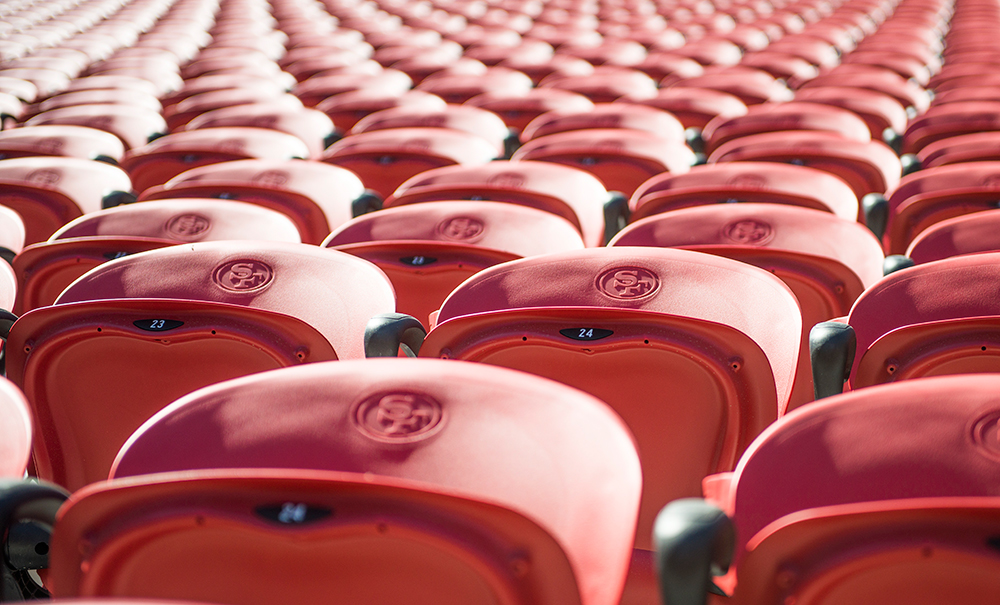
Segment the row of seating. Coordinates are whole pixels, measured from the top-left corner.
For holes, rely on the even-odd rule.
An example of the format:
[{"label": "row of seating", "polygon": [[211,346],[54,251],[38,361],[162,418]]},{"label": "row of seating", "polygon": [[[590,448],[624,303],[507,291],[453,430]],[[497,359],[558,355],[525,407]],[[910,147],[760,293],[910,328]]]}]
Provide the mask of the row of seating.
[{"label": "row of seating", "polygon": [[[958,95],[989,78],[983,50],[970,50],[990,3],[973,1],[730,3],[554,2],[162,2],[138,0],[65,41],[86,55],[32,49],[0,65],[0,77],[26,77],[36,96],[13,96],[1,140],[0,180],[13,194],[5,307],[7,375],[25,394],[11,427],[34,423],[34,439],[16,439],[14,478],[29,472],[73,491],[20,483],[10,488],[45,504],[17,511],[48,524],[59,507],[46,586],[57,596],[126,595],[241,603],[328,600],[327,571],[335,567],[345,601],[641,603],[654,601],[653,520],[666,503],[703,494],[721,508],[680,500],[656,527],[665,602],[704,602],[709,590],[729,594],[728,602],[882,602],[899,593],[914,603],[989,594],[991,561],[979,545],[969,566],[941,573],[925,544],[961,521],[971,544],[991,535],[990,502],[937,501],[955,515],[936,518],[921,500],[901,514],[891,505],[817,515],[811,524],[870,540],[874,527],[906,537],[926,564],[846,586],[813,562],[823,550],[859,560],[853,545],[804,547],[794,570],[775,583],[791,555],[756,554],[787,543],[770,523],[823,507],[901,498],[988,498],[993,414],[986,396],[996,377],[939,381],[920,377],[992,369],[992,255],[988,228],[993,161],[987,132],[968,144],[948,137],[989,129],[989,108]],[[948,427],[974,426],[973,446],[959,450],[926,432],[880,452],[863,446],[918,414],[917,392]],[[24,591],[47,543],[20,525],[8,576]],[[884,487],[886,469],[932,468],[924,490]],[[772,485],[796,474],[762,453],[770,449],[816,481],[803,497]],[[819,472],[828,458],[838,470],[859,454],[885,463],[869,477]],[[727,564],[728,515],[738,526],[734,571],[713,586],[709,569]],[[949,482],[948,469],[971,464],[968,483]],[[690,537],[691,524],[708,518],[715,535]],[[968,410],[942,410],[950,396],[969,398]],[[431,359],[369,360],[403,353]],[[815,436],[847,430],[843,443]]]}]

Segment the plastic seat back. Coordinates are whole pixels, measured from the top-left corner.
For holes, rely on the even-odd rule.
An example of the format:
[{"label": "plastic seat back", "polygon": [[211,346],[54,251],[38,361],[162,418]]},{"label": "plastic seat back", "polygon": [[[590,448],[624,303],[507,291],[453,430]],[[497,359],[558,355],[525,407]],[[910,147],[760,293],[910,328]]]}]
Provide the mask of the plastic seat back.
[{"label": "plastic seat back", "polygon": [[277,160],[304,159],[309,156],[308,148],[299,138],[289,134],[264,128],[244,127],[220,127],[174,133],[161,137],[141,147],[131,149],[123,159],[122,166],[129,174],[137,191],[141,192],[151,187],[162,185],[177,175],[200,166],[237,160],[252,159]]},{"label": "plastic seat back", "polygon": [[835,133],[817,132],[796,132],[790,131],[744,136],[719,146],[708,159],[708,163],[723,163],[737,161],[771,161],[811,167],[837,176],[849,185],[857,198],[862,199],[867,193],[878,193],[883,194],[897,186],[901,177],[902,167],[898,156],[886,145],[878,141],[860,142],[848,139]]},{"label": "plastic seat back", "polygon": [[3,131],[0,135],[0,160],[21,157],[46,156],[74,157],[82,159],[119,161],[124,153],[124,148],[120,140],[112,134],[96,129],[77,126],[37,126]]},{"label": "plastic seat back", "polygon": [[394,311],[392,286],[377,267],[349,255],[301,244],[227,241],[186,244],[123,257],[94,269],[65,290],[53,306],[38,308],[20,317],[9,332],[7,374],[24,391],[34,411],[38,426],[33,455],[37,475],[73,490],[106,475],[115,454],[130,433],[167,403],[197,388],[237,376],[313,361],[362,357],[364,326],[372,315]]},{"label": "plastic seat back", "polygon": [[503,201],[536,208],[557,214],[576,226],[588,246],[600,246],[604,240],[605,219],[604,206],[611,200],[608,192],[597,178],[584,171],[547,162],[525,161],[495,161],[481,166],[454,166],[429,170],[406,181],[384,203],[386,208],[427,201],[471,200]]},{"label": "plastic seat back", "polygon": [[838,133],[847,139],[863,143],[871,141],[869,129],[861,118],[847,110],[832,106],[805,102],[796,102],[767,104],[751,107],[746,115],[726,119],[720,117],[707,124],[703,131],[707,151],[712,152],[727,142],[742,137],[770,132],[803,130]]},{"label": "plastic seat back", "polygon": [[25,157],[0,161],[0,181],[4,189],[3,205],[17,212],[23,221],[25,229],[25,243],[33,243],[45,240],[60,227],[81,215],[100,210],[105,200],[121,193],[131,191],[132,186],[128,175],[121,169],[106,163],[67,157]]},{"label": "plastic seat back", "polygon": [[61,292],[80,276],[100,264],[126,255],[181,243],[220,240],[251,240],[301,242],[299,233],[294,223],[283,214],[255,205],[232,201],[209,199],[178,199],[155,201],[119,206],[80,217],[61,228],[49,240],[28,247],[15,257],[13,264],[18,277],[19,293],[15,311],[18,315],[38,307],[53,304]]},{"label": "plastic seat back", "polygon": [[648,549],[653,516],[667,501],[700,493],[700,479],[709,474],[732,468],[742,451],[759,432],[785,410],[794,378],[802,323],[794,296],[782,282],[765,271],[728,259],[682,250],[623,247],[560,253],[509,262],[482,271],[457,288],[445,302],[420,351],[420,357],[439,357],[481,362],[531,372],[582,389],[609,403],[633,430],[642,453],[644,489],[636,545]]},{"label": "plastic seat back", "polygon": [[998,471],[995,441],[990,438],[996,427],[998,375],[967,377],[942,377],[866,389],[816,403],[772,425],[747,452],[733,478],[726,504],[735,521],[738,533],[734,603],[779,603],[789,599],[812,605],[846,602],[872,604],[898,598],[921,605],[938,602],[942,595],[977,602],[996,591],[998,566],[991,548],[982,547],[996,535],[1000,494],[993,478]]},{"label": "plastic seat back", "polygon": [[303,242],[318,244],[334,229],[354,216],[370,209],[367,204],[362,204],[368,196],[360,179],[353,173],[345,169],[323,163],[294,160],[266,160],[250,159],[203,166],[183,172],[161,186],[149,188],[140,195],[140,201],[157,199],[201,197],[229,199],[256,204],[285,214],[297,225]]},{"label": "plastic seat back", "polygon": [[994,209],[944,220],[929,227],[912,240],[905,255],[918,264],[940,260],[950,257],[983,252],[1000,251],[1000,224],[1000,210]]},{"label": "plastic seat back", "polygon": [[696,166],[684,174],[655,176],[641,185],[630,198],[631,222],[659,213],[694,206],[738,202],[761,202],[785,204],[821,210],[849,220],[857,220],[859,209],[857,198],[844,181],[828,173],[812,168],[768,162],[733,162],[733,163]]},{"label": "plastic seat back", "polygon": [[776,204],[747,203],[734,206],[715,205],[683,209],[649,217],[626,227],[608,246],[647,246],[680,248],[713,254],[745,262],[769,271],[783,280],[795,295],[801,309],[802,335],[795,384],[788,409],[795,408],[813,400],[813,388],[808,345],[808,333],[816,323],[847,315],[856,299],[869,287],[881,279],[883,255],[877,239],[862,224],[808,209]]},{"label": "plastic seat back", "polygon": [[496,145],[479,135],[451,129],[414,127],[377,130],[350,135],[333,144],[323,155],[323,162],[341,167],[357,174],[367,188],[374,191],[384,198],[390,195],[406,180],[428,170],[441,167],[458,165],[473,166],[486,164],[499,155]]},{"label": "plastic seat back", "polygon": [[397,311],[413,316],[429,327],[428,319],[455,287],[482,269],[514,259],[561,251],[580,249],[584,247],[580,234],[570,222],[548,212],[512,204],[481,201],[448,201],[407,205],[361,216],[343,225],[326,239],[323,245],[356,255],[378,265],[392,281],[397,297]]},{"label": "plastic seat back", "polygon": [[[170,405],[133,435],[116,460],[112,477],[194,469],[295,469],[366,474],[374,485],[397,479],[419,489],[466,498],[485,506],[477,529],[458,525],[438,535],[464,560],[463,550],[492,550],[474,546],[462,533],[494,534],[507,515],[497,515],[489,509],[497,507],[531,518],[562,545],[577,580],[558,567],[548,568],[526,551],[529,594],[494,596],[495,602],[537,602],[543,594],[560,602],[617,603],[631,549],[641,480],[635,444],[623,423],[605,404],[584,393],[532,376],[485,365],[433,360],[369,360],[357,362],[313,364],[288,371],[269,372],[203,389]],[[378,564],[368,574],[394,573]],[[351,582],[335,573],[323,575],[337,582]],[[496,537],[517,538],[523,527]],[[443,570],[425,580],[438,585]],[[446,529],[448,522],[428,519],[433,524]],[[383,522],[395,527],[388,509]],[[569,592],[558,596],[554,586]]]},{"label": "plastic seat back", "polygon": [[997,272],[995,264],[1000,257],[996,252],[949,258],[920,265],[891,274],[863,294],[856,302],[847,320],[857,335],[857,351],[849,383],[855,388],[925,376],[990,372],[998,370],[998,345],[995,324],[999,314],[997,300],[988,293]]}]

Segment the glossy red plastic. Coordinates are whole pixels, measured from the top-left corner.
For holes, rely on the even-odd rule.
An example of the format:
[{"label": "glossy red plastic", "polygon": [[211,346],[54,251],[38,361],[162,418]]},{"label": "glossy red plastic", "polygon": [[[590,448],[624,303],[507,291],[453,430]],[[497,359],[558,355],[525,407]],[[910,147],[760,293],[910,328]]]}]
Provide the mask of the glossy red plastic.
[{"label": "glossy red plastic", "polygon": [[993,209],[943,220],[927,228],[914,238],[905,254],[919,264],[956,256],[984,252],[1000,251],[1000,210]]},{"label": "glossy red plastic", "polygon": [[356,175],[347,170],[319,162],[292,160],[236,160],[192,169],[180,174],[161,186],[148,189],[139,197],[141,201],[156,199],[206,197],[238,200],[259,205],[285,214],[291,218],[298,228],[303,242],[318,244],[335,228],[352,218],[352,202],[364,193],[364,185]]},{"label": "glossy red plastic", "polygon": [[992,478],[998,471],[995,443],[989,443],[989,430],[995,430],[997,375],[931,378],[857,391],[817,402],[775,423],[749,448],[733,476],[717,478],[725,487],[721,503],[736,522],[738,541],[734,573],[719,582],[732,593],[733,604],[779,604],[791,599],[803,605],[828,605],[845,602],[874,604],[897,598],[924,605],[952,598],[974,601],[986,599],[997,590],[998,565],[992,549],[986,546],[999,529],[1000,494]]},{"label": "glossy red plastic", "polygon": [[582,249],[584,245],[579,233],[571,223],[551,213],[512,204],[481,201],[421,202],[361,216],[343,225],[326,239],[323,245],[356,255],[378,265],[393,283],[397,298],[397,310],[415,317],[427,326],[429,315],[440,308],[442,302],[453,289],[480,270],[508,260],[560,251]]},{"label": "glossy red plastic", "polygon": [[717,118],[708,123],[702,131],[707,151],[711,152],[733,139],[761,133],[799,130],[837,133],[846,139],[865,143],[871,140],[870,132],[864,121],[854,113],[838,107],[809,102],[793,101],[794,102],[764,104],[750,107],[746,115],[729,118]]},{"label": "glossy red plastic", "polygon": [[630,200],[631,222],[655,214],[687,207],[732,202],[761,202],[785,204],[822,210],[849,220],[856,220],[859,212],[858,200],[848,185],[842,180],[828,173],[813,168],[769,162],[735,162],[731,163],[695,166],[688,173],[676,175],[661,175],[651,178],[638,188]]},{"label": "glossy red plastic", "polygon": [[495,161],[482,166],[457,166],[434,169],[416,176],[403,183],[384,203],[386,208],[428,201],[461,200],[484,200],[508,202],[552,212],[571,222],[580,231],[587,246],[602,246],[604,235],[604,206],[610,199],[608,192],[596,177],[581,170],[547,162],[521,161]]},{"label": "glossy red plastic", "polygon": [[870,231],[861,224],[809,209],[777,204],[748,203],[735,205],[715,205],[683,209],[648,217],[628,226],[613,239],[609,246],[646,246],[680,248],[713,254],[745,262],[769,271],[783,280],[796,296],[801,311],[803,332],[795,383],[789,403],[790,410],[813,400],[813,388],[808,346],[808,333],[816,323],[847,315],[858,296],[882,277],[883,254],[879,243]]},{"label": "glossy red plastic", "polygon": [[761,430],[785,411],[793,382],[802,325],[794,295],[778,278],[753,266],[712,255],[676,249],[621,247],[552,254],[506,263],[484,270],[457,288],[445,301],[419,356],[476,361],[535,373],[584,390],[611,404],[635,433],[643,461],[644,492],[636,546],[648,550],[652,521],[659,509],[672,499],[699,494],[702,476],[732,468],[742,451]]},{"label": "glossy red plastic", "polygon": [[311,361],[362,358],[365,323],[375,314],[395,311],[393,289],[383,273],[370,263],[339,252],[302,244],[228,241],[185,244],[127,256],[102,265],[84,275],[63,292],[53,306],[38,308],[17,319],[7,342],[8,377],[23,390],[32,407],[37,425],[33,454],[37,475],[73,490],[106,476],[116,453],[131,432],[167,403],[193,390],[225,379]]}]

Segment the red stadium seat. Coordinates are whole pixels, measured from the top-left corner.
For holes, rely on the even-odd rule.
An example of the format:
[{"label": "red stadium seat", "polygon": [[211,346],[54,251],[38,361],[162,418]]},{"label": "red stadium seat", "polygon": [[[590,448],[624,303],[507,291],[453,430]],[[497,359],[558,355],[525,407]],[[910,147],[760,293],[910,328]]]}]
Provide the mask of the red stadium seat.
[{"label": "red stadium seat", "polygon": [[25,157],[0,161],[0,179],[4,192],[2,203],[19,214],[24,224],[26,244],[45,240],[60,227],[71,220],[84,214],[100,210],[105,202],[132,189],[128,175],[119,168],[103,162],[63,157]]},{"label": "red stadium seat", "polygon": [[734,139],[718,147],[708,159],[708,163],[723,163],[741,161],[764,161],[788,163],[819,169],[839,177],[849,185],[859,200],[869,193],[884,193],[895,188],[900,180],[902,168],[899,158],[887,145],[878,141],[860,142],[843,137],[836,133],[808,131],[784,131],[745,136]]},{"label": "red stadium seat", "polygon": [[748,203],[733,206],[714,205],[683,209],[649,217],[627,227],[613,239],[609,246],[647,246],[680,248],[713,254],[745,262],[770,271],[784,281],[796,296],[801,310],[803,333],[795,384],[789,404],[791,410],[813,400],[813,389],[809,358],[808,331],[817,323],[846,315],[859,295],[882,277],[883,255],[878,240],[861,224],[809,209],[777,204]]},{"label": "red stadium seat", "polygon": [[33,458],[38,476],[72,490],[106,477],[116,453],[132,431],[169,402],[197,388],[242,375],[306,362],[363,357],[363,330],[370,316],[394,311],[392,286],[377,267],[349,255],[309,245],[256,241],[197,242],[118,258],[89,272],[64,291],[54,305],[29,311],[14,323],[7,341],[7,373],[26,394],[37,422]]},{"label": "red stadium seat", "polygon": [[267,241],[300,242],[299,231],[291,220],[282,214],[256,205],[233,201],[209,199],[155,201],[119,206],[85,215],[65,225],[47,241],[34,244],[19,252],[12,262],[18,279],[19,293],[14,311],[19,315],[34,308],[53,304],[63,290],[89,270],[110,260],[131,254],[176,244],[204,241],[249,239]]},{"label": "red stadium seat", "polygon": [[201,197],[238,200],[256,204],[282,213],[291,218],[298,228],[303,242],[320,244],[331,231],[351,218],[372,210],[373,196],[367,193],[361,180],[350,171],[324,163],[295,160],[238,160],[194,168],[180,174],[161,186],[149,188],[140,196],[140,201],[157,199]]},{"label": "red stadium seat", "polygon": [[[156,462],[145,449],[178,429],[172,409],[164,412],[165,422],[148,425],[123,453],[116,472],[126,476],[138,469],[199,467],[110,482],[75,495],[62,511],[55,530],[52,569],[58,597],[90,594],[218,598],[240,603],[289,599],[303,603],[324,603],[333,592],[355,603],[398,601],[420,604],[572,602],[587,605],[617,604],[627,565],[641,481],[635,447],[621,421],[599,400],[548,381],[499,369],[451,362],[382,360],[375,363],[319,364],[232,381],[178,402],[198,431],[200,444],[186,453],[173,448]],[[124,541],[133,543],[124,566],[80,565],[79,539],[96,531],[103,537],[96,550],[108,554]],[[166,545],[179,541],[213,550],[239,543],[243,565],[225,557],[194,558]],[[243,449],[257,438],[228,440],[235,432],[245,435],[247,412],[263,421],[257,447]],[[295,420],[274,399],[262,393],[294,393]],[[113,531],[101,521],[110,509],[131,519]],[[418,424],[382,415],[404,413],[410,405]],[[317,413],[333,421],[318,432],[313,419]],[[163,521],[193,514],[191,526]],[[186,456],[199,448],[205,454],[196,460]]]},{"label": "red stadium seat", "polygon": [[857,220],[859,209],[857,198],[847,184],[839,178],[822,171],[807,167],[766,162],[734,162],[693,167],[688,173],[676,175],[661,175],[652,178],[642,185],[630,199],[631,218],[633,222],[651,215],[687,207],[720,203],[747,202],[779,203],[823,210],[849,220]]},{"label": "red stadium seat", "polygon": [[450,104],[439,110],[431,110],[420,108],[397,107],[376,112],[360,120],[351,130],[351,135],[393,128],[438,128],[455,130],[477,135],[487,140],[495,147],[498,157],[504,153],[509,135],[506,125],[494,112],[474,106]]},{"label": "red stadium seat", "polygon": [[[199,93],[188,97],[166,108],[163,113],[166,119],[168,128],[172,133],[181,130],[193,119],[210,111],[226,108],[255,104],[261,100],[257,92],[251,89],[241,88],[232,88]],[[289,113],[304,108],[300,100],[292,94],[282,94],[274,96],[268,96],[266,100],[269,105],[283,109]]]},{"label": "red stadium seat", "polygon": [[675,117],[665,111],[644,105],[621,102],[617,103],[598,103],[591,109],[586,111],[557,109],[541,115],[526,126],[521,134],[522,143],[536,138],[558,133],[598,128],[604,129],[617,128],[647,131],[662,139],[679,142],[684,140],[684,127]]},{"label": "red stadium seat", "polygon": [[682,605],[706,602],[714,562],[725,561],[731,572],[714,582],[734,604],[823,603],[873,604],[894,601],[928,605],[945,598],[977,603],[997,592],[1000,569],[989,545],[1000,530],[1000,493],[992,478],[998,472],[995,440],[997,375],[930,378],[858,391],[815,403],[776,422],[747,450],[735,472],[706,480],[707,501],[689,500],[672,503],[657,520],[656,531],[665,601]]},{"label": "red stadium seat", "polygon": [[[848,365],[849,358],[831,355],[814,362],[814,376],[848,376],[851,389],[927,376],[995,372],[1000,368],[997,355],[996,316],[1000,315],[995,298],[986,294],[997,278],[997,264],[1000,254],[992,252],[944,259],[893,272],[859,297],[847,319],[847,327],[839,323],[828,336],[813,338],[812,347],[821,354],[823,350],[854,352],[853,365]],[[856,337],[856,347],[846,340],[839,340],[838,333],[851,334]],[[822,378],[838,392],[836,380]]]},{"label": "red stadium seat", "polygon": [[53,125],[7,130],[0,132],[0,159],[43,156],[72,157],[91,160],[101,160],[117,163],[124,155],[124,147],[120,140],[112,134],[96,129],[77,126],[61,126]]},{"label": "red stadium seat", "polygon": [[330,117],[339,131],[348,132],[363,118],[378,111],[399,107],[436,111],[444,109],[446,102],[438,96],[426,92],[413,90],[401,93],[385,93],[378,91],[359,90],[354,92],[346,92],[326,99],[315,107]]},{"label": "red stadium seat", "polygon": [[500,155],[495,144],[476,134],[443,128],[392,128],[352,134],[333,144],[323,155],[322,161],[355,172],[366,186],[384,198],[390,195],[406,180],[430,169],[453,165],[474,166],[486,164]]},{"label": "red stadium seat", "polygon": [[424,202],[390,209],[361,216],[343,225],[324,241],[323,246],[354,254],[379,266],[393,283],[397,298],[397,311],[413,316],[427,327],[429,314],[437,310],[450,292],[468,278],[485,268],[514,259],[583,248],[584,244],[579,233],[571,223],[551,213],[512,204],[481,201],[457,202]]},{"label": "red stadium seat", "polygon": [[636,69],[606,66],[596,69],[593,74],[584,76],[564,76],[557,74],[550,75],[539,83],[538,87],[559,89],[579,93],[596,103],[608,103],[619,100],[637,101],[655,97],[657,92],[656,83],[646,74]]},{"label": "red stadium seat", "polygon": [[988,131],[993,132],[1000,131],[1000,102],[992,101],[971,101],[950,103],[933,107],[910,122],[904,135],[903,151],[907,153],[918,153],[929,144],[945,138]]},{"label": "red stadium seat", "polygon": [[155,186],[162,185],[174,177],[188,170],[201,166],[246,159],[277,160],[305,159],[310,154],[306,144],[299,138],[289,134],[269,129],[249,127],[220,127],[174,133],[156,139],[146,145],[128,151],[120,166],[129,173],[136,191],[141,192]]},{"label": "red stadium seat", "polygon": [[966,214],[992,209],[996,207],[996,171],[1000,163],[986,161],[982,162],[969,162],[935,167],[913,173],[903,178],[897,187],[889,192],[886,208],[887,219],[884,234],[876,230],[876,234],[882,237],[884,250],[889,254],[902,254],[913,239],[926,228],[942,220]]},{"label": "red stadium seat", "polygon": [[244,127],[263,128],[296,136],[307,146],[309,159],[318,159],[334,136],[335,130],[332,120],[321,112],[306,108],[291,110],[277,102],[259,102],[253,104],[222,108],[201,114],[190,121],[186,126],[186,130],[226,127]]},{"label": "red stadium seat", "polygon": [[906,254],[914,263],[919,264],[956,256],[986,252],[1000,251],[1000,231],[998,223],[1000,219],[1000,210],[994,209],[943,220],[927,228],[914,238],[907,249]]},{"label": "red stadium seat", "polygon": [[8,380],[0,378],[0,436],[0,476],[4,479],[20,479],[24,477],[30,459],[32,431],[33,425],[27,402],[21,392]]},{"label": "red stadium seat", "polygon": [[660,137],[646,131],[623,128],[590,128],[557,133],[534,138],[526,143],[512,156],[512,160],[531,160],[552,162],[566,165],[589,172],[601,180],[607,190],[620,192],[629,197],[643,182],[660,173],[686,173],[696,161],[694,152],[682,142]]},{"label": "red stadium seat", "polygon": [[671,87],[659,91],[656,97],[635,102],[670,112],[686,128],[703,128],[708,122],[717,117],[730,118],[747,114],[747,106],[738,98],[728,93],[715,90],[681,87]]},{"label": "red stadium seat", "polygon": [[670,87],[692,88],[716,90],[732,94],[749,106],[764,103],[778,103],[793,100],[793,92],[784,84],[765,71],[752,68],[740,67],[727,72],[709,73],[679,81]]},{"label": "red stadium seat", "polygon": [[765,104],[749,108],[747,115],[728,118],[717,118],[705,126],[702,132],[707,151],[711,152],[727,142],[740,137],[770,132],[791,131],[812,131],[837,133],[847,139],[864,143],[871,140],[870,132],[864,121],[854,113],[838,107],[809,102],[794,101],[786,103]]},{"label": "red stadium seat", "polygon": [[570,221],[580,232],[586,245],[591,247],[603,245],[619,228],[619,220],[624,218],[620,196],[611,196],[597,178],[581,170],[546,162],[524,161],[495,161],[482,166],[456,166],[434,169],[416,176],[402,184],[384,203],[386,208],[430,201],[480,200],[508,202],[548,211]]},{"label": "red stadium seat", "polygon": [[[874,91],[846,86],[824,86],[803,89],[796,92],[796,100],[830,105],[849,110],[861,117],[868,126],[872,140],[882,140],[893,145],[906,132],[907,116],[905,108],[895,99],[886,94]],[[887,128],[890,132],[886,133]]]},{"label": "red stadium seat", "polygon": [[43,112],[26,121],[25,126],[48,125],[70,125],[90,127],[116,135],[122,142],[127,150],[145,145],[151,139],[164,134],[167,130],[166,123],[159,113],[148,109],[126,105],[98,104],[72,106]]},{"label": "red stadium seat", "polygon": [[[732,469],[741,452],[759,432],[784,412],[793,383],[801,329],[797,302],[784,284],[765,271],[732,260],[684,250],[620,247],[560,253],[513,261],[484,270],[461,285],[447,298],[419,352],[421,357],[475,361],[534,373],[576,387],[607,402],[620,414],[637,438],[645,477],[636,546],[648,550],[653,517],[664,504],[676,498],[697,495],[704,475]],[[390,338],[385,354],[395,345]]]}]

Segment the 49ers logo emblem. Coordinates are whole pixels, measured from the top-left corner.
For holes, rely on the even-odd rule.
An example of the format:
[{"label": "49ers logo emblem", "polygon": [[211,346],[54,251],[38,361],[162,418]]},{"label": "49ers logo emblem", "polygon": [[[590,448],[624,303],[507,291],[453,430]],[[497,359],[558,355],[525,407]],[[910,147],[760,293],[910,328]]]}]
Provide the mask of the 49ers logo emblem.
[{"label": "49ers logo emblem", "polygon": [[442,420],[442,408],[436,401],[425,395],[401,392],[386,394],[381,394],[364,400],[357,406],[353,416],[357,426],[363,433],[375,440],[392,443],[405,443],[422,440],[436,432]]},{"label": "49ers logo emblem", "polygon": [[171,235],[180,239],[192,239],[206,232],[210,226],[210,222],[207,218],[197,214],[191,213],[174,216],[167,222],[166,229]]},{"label": "49ers logo emblem", "polygon": [[439,224],[437,228],[438,233],[443,237],[450,240],[461,241],[471,241],[481,236],[485,228],[483,222],[477,219],[468,217],[454,217]]},{"label": "49ers logo emblem", "polygon": [[773,229],[769,224],[753,219],[746,219],[733,222],[725,226],[723,230],[723,235],[728,239],[738,244],[747,245],[762,245],[770,241],[774,235]]},{"label": "49ers logo emblem", "polygon": [[214,272],[214,280],[220,287],[233,292],[247,292],[259,290],[271,282],[273,278],[273,271],[267,264],[254,260],[231,261],[220,266]]},{"label": "49ers logo emblem", "polygon": [[646,269],[638,267],[620,267],[603,272],[598,278],[597,286],[600,291],[613,298],[623,300],[632,300],[646,297],[654,293],[659,287],[659,279],[654,273]]}]

